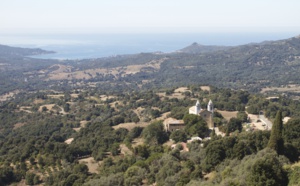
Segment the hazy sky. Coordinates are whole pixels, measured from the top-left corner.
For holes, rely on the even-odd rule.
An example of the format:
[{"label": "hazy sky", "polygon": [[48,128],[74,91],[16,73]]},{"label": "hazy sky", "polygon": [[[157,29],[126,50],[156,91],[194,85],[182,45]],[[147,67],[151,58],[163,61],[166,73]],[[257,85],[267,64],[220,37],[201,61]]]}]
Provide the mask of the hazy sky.
[{"label": "hazy sky", "polygon": [[0,33],[58,33],[62,32],[69,33],[98,33],[113,32],[117,33],[128,32],[146,32],[150,33],[155,32],[218,32],[231,31],[270,32],[274,31],[285,32],[296,32],[300,33],[300,1],[298,0],[0,0]]}]

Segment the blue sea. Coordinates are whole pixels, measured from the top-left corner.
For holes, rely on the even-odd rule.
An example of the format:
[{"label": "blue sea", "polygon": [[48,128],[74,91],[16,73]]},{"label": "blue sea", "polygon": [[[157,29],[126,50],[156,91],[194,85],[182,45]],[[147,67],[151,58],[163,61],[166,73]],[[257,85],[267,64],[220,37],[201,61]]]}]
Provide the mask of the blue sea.
[{"label": "blue sea", "polygon": [[165,53],[172,52],[183,48],[195,42],[204,45],[217,45],[234,46],[272,40],[286,39],[297,35],[297,33],[191,33],[174,33],[170,34],[63,34],[41,35],[0,35],[0,44],[22,47],[39,48],[46,50],[54,51],[57,53],[44,55],[33,56],[37,58],[48,59],[77,59],[96,58],[116,56],[116,55],[156,52],[160,51]]}]

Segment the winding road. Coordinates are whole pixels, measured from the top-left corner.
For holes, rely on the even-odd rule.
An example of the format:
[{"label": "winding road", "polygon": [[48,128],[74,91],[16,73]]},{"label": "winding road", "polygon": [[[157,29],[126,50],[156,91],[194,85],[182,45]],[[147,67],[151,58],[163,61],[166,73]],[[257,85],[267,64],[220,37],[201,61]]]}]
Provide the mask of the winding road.
[{"label": "winding road", "polygon": [[259,117],[260,120],[265,124],[266,124],[267,130],[271,130],[272,129],[272,125],[273,125],[271,121],[267,118],[264,116],[263,112],[260,112]]}]

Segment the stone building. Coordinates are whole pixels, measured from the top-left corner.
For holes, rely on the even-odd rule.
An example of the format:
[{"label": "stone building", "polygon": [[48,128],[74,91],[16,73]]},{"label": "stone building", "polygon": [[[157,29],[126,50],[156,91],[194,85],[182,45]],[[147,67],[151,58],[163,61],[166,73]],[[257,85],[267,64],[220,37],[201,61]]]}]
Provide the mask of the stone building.
[{"label": "stone building", "polygon": [[201,108],[199,100],[198,99],[195,105],[195,106],[190,107],[189,110],[189,114],[192,114],[199,115],[207,122],[208,126],[208,128],[214,128],[213,118],[214,106],[212,101],[210,100],[207,106],[207,109],[203,109]]},{"label": "stone building", "polygon": [[172,118],[168,118],[164,120],[164,123],[163,121],[165,131],[170,132],[172,132],[176,130],[180,130],[184,128],[185,126],[185,125],[183,120],[179,120]]}]

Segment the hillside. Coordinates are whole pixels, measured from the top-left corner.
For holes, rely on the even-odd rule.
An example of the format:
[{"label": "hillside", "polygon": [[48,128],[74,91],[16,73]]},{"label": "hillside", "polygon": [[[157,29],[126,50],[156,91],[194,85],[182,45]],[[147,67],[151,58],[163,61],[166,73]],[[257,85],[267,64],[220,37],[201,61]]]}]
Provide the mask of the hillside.
[{"label": "hillside", "polygon": [[178,52],[194,54],[197,54],[209,52],[213,52],[221,50],[226,50],[232,47],[224,46],[209,46],[203,45],[196,43],[195,43],[191,44],[191,45],[177,51]]},{"label": "hillside", "polygon": [[[0,69],[3,73],[2,75],[6,82],[2,82],[2,92],[8,92],[15,89],[17,81],[27,79],[26,84],[21,84],[22,88],[33,90],[34,89],[50,87],[54,87],[58,90],[66,89],[76,86],[79,88],[90,87],[104,87],[110,91],[118,87],[130,89],[159,88],[167,86],[180,86],[193,83],[207,84],[236,89],[244,89],[253,92],[259,92],[264,88],[271,87],[270,90],[274,90],[278,87],[299,86],[300,76],[300,37],[294,37],[289,39],[256,43],[233,47],[203,46],[195,43],[179,52],[169,53],[143,53],[131,55],[123,55],[112,57],[95,59],[73,60],[57,61],[59,60],[49,60],[15,57],[31,53],[21,52],[13,57],[2,59]],[[12,48],[7,48],[1,53],[14,53],[6,51]],[[294,96],[299,96],[296,89],[293,93]],[[13,85],[7,82],[15,82]]]},{"label": "hillside", "polygon": [[[27,52],[8,52],[13,55],[0,61],[0,185],[18,184],[37,185],[137,185],[256,185],[263,183],[275,183],[271,185],[299,185],[300,130],[300,102],[290,98],[299,94],[300,39],[295,37],[290,39],[237,46],[211,52],[190,53],[186,52],[162,53],[144,53],[96,59],[72,60],[47,60],[22,57]],[[213,117],[204,119],[199,115],[189,114],[189,109],[194,105],[198,99],[204,115]],[[168,130],[163,122],[176,120],[185,123],[180,130]],[[273,135],[278,139],[279,150],[268,145]],[[264,92],[273,91],[272,97],[251,93],[260,91],[262,87]],[[213,114],[205,109],[211,99],[214,110]],[[281,94],[293,89],[293,94]],[[277,90],[275,86],[288,85]],[[280,135],[269,129],[274,127]],[[207,121],[213,122],[214,128],[209,125]]]},{"label": "hillside", "polygon": [[161,69],[158,73],[154,75],[157,83],[170,83],[175,85],[179,83],[185,84],[191,82],[196,82],[212,84],[224,87],[229,87],[237,89],[241,88],[253,91],[258,91],[261,87],[272,86],[279,86],[298,83],[300,79],[299,75],[300,53],[300,39],[295,37],[285,40],[246,45],[234,47],[226,50],[222,50],[214,52],[201,54],[177,54],[172,56],[162,64]]},{"label": "hillside", "polygon": [[[275,182],[279,185],[287,185],[287,181],[299,185],[299,164],[295,164],[298,160],[300,149],[299,143],[300,119],[300,103],[284,97],[280,97],[276,100],[268,100],[265,96],[249,94],[245,91],[236,91],[206,86],[190,85],[192,86],[156,90],[112,92],[102,88],[92,88],[87,90],[51,91],[28,92],[7,103],[0,106],[0,185],[12,185],[25,182],[27,186],[41,184],[46,186],[59,185],[103,185],[107,186],[122,185],[175,185],[179,183],[183,185],[226,185],[230,183],[237,183],[241,185],[257,185],[257,180],[263,179],[267,182]],[[262,109],[272,122],[278,110],[282,110],[282,116],[292,118],[284,125],[283,136],[285,144],[285,152],[280,157],[275,150],[267,148],[271,133],[258,118],[258,114]],[[215,108],[213,120],[216,129],[208,128],[207,122],[200,116],[188,114],[189,108],[195,104],[198,99],[203,110],[211,99]],[[183,120],[185,124],[182,130],[165,131],[162,120],[169,122],[171,118]],[[265,176],[257,173],[267,171],[272,173]],[[194,136],[200,136],[201,140],[191,141]]]},{"label": "hillside", "polygon": [[26,48],[16,47],[12,47],[0,44],[0,58],[20,57],[35,55],[44,54],[54,53],[51,51],[47,51],[37,48],[32,49]]},{"label": "hillside", "polygon": [[[80,69],[88,67],[94,69],[101,65],[101,68],[111,68],[111,64],[118,64],[121,66],[140,65],[147,64],[154,60],[159,61],[163,61],[157,69],[147,68],[147,70],[141,70],[134,74],[119,76],[125,73],[121,69],[117,75],[113,74],[113,80],[124,81],[128,83],[134,83],[139,84],[145,87],[162,87],[166,85],[178,86],[191,83],[213,84],[218,86],[239,89],[241,88],[258,92],[261,88],[269,86],[279,86],[293,84],[297,84],[300,79],[299,71],[300,57],[300,39],[296,37],[284,40],[273,41],[227,48],[226,50],[219,50],[214,52],[204,53],[180,53],[158,54],[143,54],[132,56],[114,58],[102,59],[91,61],[87,60],[81,63]],[[147,83],[141,83],[142,81]]]}]

